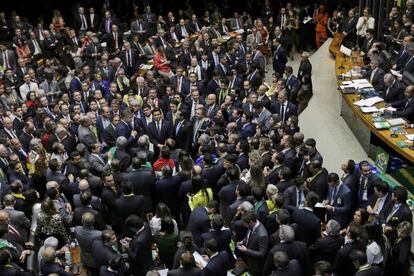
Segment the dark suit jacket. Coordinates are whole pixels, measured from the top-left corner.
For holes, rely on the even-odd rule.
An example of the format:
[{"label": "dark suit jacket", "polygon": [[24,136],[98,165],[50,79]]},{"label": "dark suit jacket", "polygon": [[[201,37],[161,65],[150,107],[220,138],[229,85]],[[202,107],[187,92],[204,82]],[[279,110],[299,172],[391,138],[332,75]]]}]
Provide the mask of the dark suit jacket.
[{"label": "dark suit jacket", "polygon": [[80,207],[75,208],[73,216],[73,222],[75,226],[82,226],[82,216],[87,212],[89,212],[93,214],[95,219],[94,227],[98,230],[104,230],[106,229],[106,225],[104,220],[103,217],[100,212],[97,211],[91,207],[82,206]]},{"label": "dark suit jacket", "polygon": [[[123,174],[123,180],[127,183],[131,183],[133,186],[133,190],[135,195],[143,195],[146,200],[145,207],[145,211],[152,210],[152,194],[155,184],[155,176],[153,170],[145,167],[141,167],[141,168],[127,172]],[[135,180],[139,179],[139,181]]]},{"label": "dark suit jacket", "polygon": [[168,271],[168,272],[167,276],[201,276],[203,275],[203,271],[198,268],[194,267],[189,269],[179,268]]},{"label": "dark suit jacket", "polygon": [[216,240],[216,241],[218,245],[218,251],[224,251],[228,252],[229,262],[232,255],[232,251],[230,250],[231,232],[230,230],[222,230],[218,231],[210,230],[210,231],[201,235],[201,238],[203,242],[207,240],[212,239]]},{"label": "dark suit jacket", "polygon": [[190,152],[192,143],[193,133],[193,127],[190,121],[185,120],[181,125],[179,129],[177,131],[178,122],[176,122],[173,129],[176,143],[176,147],[185,150],[186,152]]},{"label": "dark suit jacket", "polygon": [[[331,205],[335,208],[334,211],[328,213],[330,219],[333,219],[340,223],[342,227],[346,227],[348,223],[351,216],[352,210],[352,194],[350,190],[347,185],[342,184],[337,190],[336,194],[333,199],[333,204]],[[332,199],[333,192],[333,188],[329,187],[327,200],[331,203]]]},{"label": "dark suit jacket", "polygon": [[[288,101],[287,106],[285,112],[285,120],[284,122],[286,123],[288,118],[292,115],[296,115],[297,116],[298,114],[296,105]],[[281,110],[281,106],[279,102],[277,100],[273,99],[272,98],[270,110],[273,114],[274,113],[280,114]]]},{"label": "dark suit jacket", "polygon": [[[106,35],[106,40],[108,52],[112,54],[112,52],[113,54],[116,50],[115,38],[112,32],[107,34]],[[118,30],[117,36],[118,44],[118,49],[121,50],[123,43],[123,34]]]},{"label": "dark suit jacket", "polygon": [[375,90],[379,92],[383,92],[385,84],[384,83],[384,77],[385,73],[384,70],[379,67],[378,67],[375,72],[373,76],[372,77],[373,70],[370,70],[365,73],[363,73],[363,76],[369,80],[371,80],[372,78],[372,82],[371,82]]},{"label": "dark suit jacket", "polygon": [[360,240],[356,240],[345,244],[338,252],[336,256],[334,267],[334,269],[338,276],[342,276],[353,275],[357,272],[357,270],[353,265],[352,261],[349,256],[350,253],[354,250],[360,250],[364,252],[365,252],[366,248],[366,245],[364,241]]},{"label": "dark suit jacket", "polygon": [[120,161],[120,171],[122,172],[124,172],[128,169],[131,164],[131,156],[124,150],[116,149],[116,151],[114,157]]},{"label": "dark suit jacket", "polygon": [[294,103],[295,105],[297,102],[296,100],[297,94],[301,86],[301,84],[298,78],[292,74],[286,81],[286,87],[289,93],[289,101]]},{"label": "dark suit jacket", "polygon": [[181,179],[179,176],[174,176],[170,177],[163,177],[155,183],[155,194],[157,198],[157,202],[162,202],[166,204],[170,208],[171,212],[174,216],[174,217],[178,216],[179,210],[179,201],[177,200]]},{"label": "dark suit jacket", "polygon": [[202,233],[207,233],[209,230],[209,220],[208,213],[205,207],[198,207],[192,211],[190,215],[187,225],[187,230],[191,232],[193,236],[193,240],[194,240],[196,244],[201,244],[201,237]]},{"label": "dark suit jacket", "polygon": [[154,121],[149,124],[147,128],[147,133],[150,139],[151,143],[155,146],[159,144],[164,144],[168,137],[173,137],[173,131],[172,126],[170,122],[165,120],[162,120],[160,133],[158,133],[156,122]]},{"label": "dark suit jacket", "polygon": [[331,263],[333,263],[337,254],[337,253],[344,243],[344,237],[342,236],[327,236],[319,239],[312,245],[309,248],[309,253],[312,260],[314,262],[321,260],[325,260]]},{"label": "dark suit jacket", "polygon": [[290,260],[288,266],[280,269],[275,270],[272,274],[269,275],[273,276],[285,276],[298,275],[302,275],[302,268],[296,259],[292,259],[294,260]]},{"label": "dark suit jacket", "polygon": [[320,173],[314,178],[313,178],[309,184],[309,190],[314,191],[319,197],[319,201],[322,202],[324,198],[326,198],[328,190],[328,182],[327,184],[328,171],[324,168],[322,168]]},{"label": "dark suit jacket", "polygon": [[243,240],[243,244],[247,247],[247,251],[244,254],[247,264],[250,269],[254,271],[262,271],[266,256],[268,247],[268,234],[264,226],[260,223],[258,227],[251,233],[246,244],[246,239]]},{"label": "dark suit jacket", "polygon": [[254,123],[249,122],[251,123],[244,124],[241,129],[241,133],[244,138],[246,139],[250,137],[254,136],[255,132],[255,125],[252,124]]},{"label": "dark suit jacket", "polygon": [[321,235],[321,222],[319,218],[311,211],[307,209],[296,209],[293,213],[292,217],[292,221],[298,224],[299,232],[297,239],[304,242],[309,246],[313,244]]},{"label": "dark suit jacket", "polygon": [[273,49],[273,69],[275,72],[280,74],[280,76],[283,76],[286,65],[288,61],[287,57],[287,53],[285,49],[281,44],[280,47],[277,47]]},{"label": "dark suit jacket", "polygon": [[[293,186],[287,188],[284,192],[285,201],[284,202],[285,206],[295,207],[299,207],[297,205],[297,198],[298,192],[297,194],[296,186],[293,185]],[[305,188],[303,191],[303,196],[305,197],[307,194],[309,190]],[[303,200],[304,202],[304,197]]]},{"label": "dark suit jacket", "polygon": [[150,227],[145,223],[143,230],[134,236],[130,244],[130,248],[127,251],[129,257],[130,263],[130,273],[134,275],[141,276],[146,275],[147,271],[152,268],[152,253],[151,249],[152,241],[152,237]]},{"label": "dark suit jacket", "polygon": [[220,203],[220,213],[221,215],[228,224],[231,222],[232,216],[231,218],[228,212],[228,207],[235,201],[237,197],[235,193],[237,186],[240,182],[241,181],[230,181],[226,186],[222,187],[218,194],[218,198]]},{"label": "dark suit jacket", "polygon": [[309,60],[307,58],[305,61],[301,61],[299,66],[298,73],[298,79],[303,83],[309,83],[310,80],[311,82],[312,70],[312,66]]},{"label": "dark suit jacket", "polygon": [[229,266],[229,257],[227,252],[225,251],[221,251],[215,257],[211,258],[204,269],[204,276],[226,276],[227,274],[227,269]]},{"label": "dark suit jacket", "polygon": [[44,275],[49,275],[53,273],[55,273],[60,276],[70,276],[74,275],[70,272],[66,272],[63,266],[53,262],[47,262],[43,260],[42,259],[40,266],[40,270],[43,276]]},{"label": "dark suit jacket", "polygon": [[393,229],[392,233],[388,236],[393,237],[395,237],[397,233],[396,231],[398,224],[404,221],[406,221],[412,224],[412,213],[410,209],[406,203],[403,203],[393,215],[388,219],[389,216],[392,212],[394,205],[394,204],[391,200],[388,205],[388,206],[382,208],[386,208],[385,209],[382,215],[380,215],[380,223],[392,227]]},{"label": "dark suit jacket", "polygon": [[409,121],[409,122],[413,122],[414,120],[414,97],[409,98],[411,99],[402,99],[398,101],[391,103],[392,107],[398,108],[397,109],[397,111],[393,112],[393,116],[402,117],[403,117]]},{"label": "dark suit jacket", "polygon": [[298,241],[288,242],[280,243],[276,245],[271,249],[267,255],[266,261],[264,266],[263,275],[269,275],[272,271],[276,270],[273,260],[273,256],[275,252],[280,251],[285,252],[288,256],[290,260],[296,259],[298,263],[302,268],[303,274],[295,274],[298,275],[307,275],[311,270],[311,265],[307,247],[305,243]]},{"label": "dark suit jacket", "polygon": [[115,200],[116,211],[117,217],[119,220],[121,225],[124,222],[128,216],[134,214],[143,217],[145,209],[145,200],[144,196],[140,195],[134,195],[128,196],[122,195],[122,196],[116,199]]},{"label": "dark suit jacket", "polygon": [[395,83],[390,86],[391,87],[386,86],[384,87],[384,91],[383,95],[384,101],[389,103],[397,101],[402,99],[403,97],[404,99],[404,92],[405,88],[400,81],[396,80]]}]

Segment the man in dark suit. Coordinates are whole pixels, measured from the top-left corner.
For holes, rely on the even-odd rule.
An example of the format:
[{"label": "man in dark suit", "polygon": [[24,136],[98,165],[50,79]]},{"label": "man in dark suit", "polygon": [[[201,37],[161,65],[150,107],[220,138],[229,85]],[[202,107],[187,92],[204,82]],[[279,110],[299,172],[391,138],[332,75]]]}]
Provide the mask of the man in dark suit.
[{"label": "man in dark suit", "polygon": [[298,224],[299,231],[298,240],[306,243],[307,247],[311,245],[321,236],[321,220],[315,215],[313,210],[315,206],[319,199],[316,193],[310,192],[306,195],[305,202],[305,209],[295,209],[292,216],[292,221]]},{"label": "man in dark suit", "polygon": [[180,257],[180,261],[181,267],[168,271],[168,272],[167,276],[201,276],[203,275],[203,271],[201,269],[194,267],[195,262],[193,254],[189,251],[185,251],[187,252],[182,253]]},{"label": "man in dark suit", "polygon": [[149,137],[152,144],[158,149],[165,144],[166,139],[173,136],[173,131],[172,126],[169,121],[163,120],[161,116],[161,112],[159,109],[155,109],[152,111],[152,115],[154,119],[154,121],[149,124],[147,128],[147,133]]},{"label": "man in dark suit", "polygon": [[354,275],[357,271],[352,262],[350,255],[352,251],[357,250],[366,251],[366,242],[359,238],[360,236],[360,228],[354,224],[350,224],[346,230],[347,241],[344,245],[338,252],[335,260],[334,269],[337,275],[340,276]]},{"label": "man in dark suit", "polygon": [[11,224],[15,226],[18,231],[22,233],[27,232],[30,228],[31,224],[29,220],[22,211],[15,210],[14,207],[16,203],[15,197],[14,196],[10,194],[6,194],[3,199],[4,208],[3,211],[4,211],[8,214],[10,221]]},{"label": "man in dark suit", "polygon": [[372,29],[368,29],[367,31],[366,29],[365,39],[361,47],[361,53],[362,51],[365,55],[368,54],[369,51],[373,45],[376,41],[375,42],[374,35],[375,31]]},{"label": "man in dark suit", "polygon": [[76,208],[75,208],[73,216],[73,222],[75,226],[79,226],[83,225],[82,220],[84,214],[87,213],[91,213],[94,217],[94,225],[95,229],[100,230],[104,230],[106,229],[106,225],[103,218],[102,214],[96,210],[92,208],[91,204],[92,198],[92,193],[89,191],[84,191],[80,196],[80,200],[82,205]]},{"label": "man in dark suit", "polygon": [[284,200],[284,205],[291,209],[304,207],[305,203],[305,198],[306,196],[309,191],[306,187],[304,178],[301,176],[296,176],[294,180],[294,185],[291,186],[287,188],[284,192],[285,202]]},{"label": "man in dark suit", "polygon": [[384,93],[384,77],[385,73],[383,69],[379,67],[379,61],[376,59],[371,59],[370,64],[370,70],[367,71],[362,73],[362,76],[369,79],[370,82],[374,88],[374,89],[380,93]]},{"label": "man in dark suit", "polygon": [[85,33],[88,29],[89,28],[88,21],[86,16],[84,7],[79,7],[78,11],[79,12],[75,14],[73,18],[73,22],[74,26],[78,32],[79,33]]},{"label": "man in dark suit", "polygon": [[111,122],[102,132],[102,139],[106,144],[109,148],[115,146],[115,142],[117,137],[118,137],[116,133],[116,127],[120,120],[120,116],[118,115],[114,115],[112,118]]},{"label": "man in dark suit", "polygon": [[343,20],[342,27],[342,33],[345,35],[343,44],[347,47],[350,48],[354,47],[356,38],[356,26],[358,19],[355,15],[355,10],[351,8],[348,12],[348,17]]},{"label": "man in dark suit", "polygon": [[[137,157],[132,157],[132,169],[123,174],[123,181],[126,183],[132,184],[133,190],[134,195],[143,195],[145,198],[145,206],[144,210],[147,211],[152,209],[152,192],[155,185],[155,177],[154,173],[152,169],[147,167],[142,163],[141,159]],[[146,153],[143,152],[138,152],[138,157]],[[138,179],[141,181],[136,181]]]},{"label": "man in dark suit", "polygon": [[414,122],[414,87],[413,85],[409,85],[404,91],[405,99],[402,99],[391,103],[391,106],[397,109],[397,111],[393,111],[391,112],[393,116],[398,117],[402,117],[406,119],[410,122]]},{"label": "man in dark suit", "polygon": [[88,23],[88,27],[90,31],[95,32],[97,32],[99,28],[100,24],[100,20],[99,16],[95,13],[95,10],[93,6],[89,7],[89,14],[86,15]]},{"label": "man in dark suit", "polygon": [[271,103],[271,112],[279,114],[281,117],[282,122],[286,123],[288,119],[291,115],[293,115],[297,116],[297,107],[291,102],[287,100],[288,98],[286,90],[283,90],[278,93],[277,97],[277,101],[272,100]]},{"label": "man in dark suit", "polygon": [[114,56],[118,54],[121,50],[123,43],[123,36],[121,32],[119,32],[118,27],[117,25],[113,24],[111,28],[111,32],[106,34],[106,38],[107,48],[109,53]]},{"label": "man in dark suit", "polygon": [[198,245],[201,245],[201,234],[209,232],[209,215],[216,213],[218,210],[218,202],[213,200],[208,203],[206,207],[198,207],[191,212],[187,225],[187,230],[192,233],[194,242]]},{"label": "man in dark suit", "polygon": [[279,74],[279,76],[283,76],[283,74],[285,70],[286,65],[288,61],[287,57],[287,53],[285,49],[281,43],[281,39],[276,38],[274,39],[273,40],[272,46],[273,54],[273,68],[274,72]]},{"label": "man in dark suit", "polygon": [[176,113],[176,120],[174,128],[174,135],[176,143],[176,147],[181,149],[184,150],[189,153],[191,149],[193,133],[193,127],[190,121],[186,120],[187,115],[185,111],[180,111],[179,109]]},{"label": "man in dark suit", "polygon": [[184,67],[180,66],[178,66],[176,70],[176,76],[172,77],[171,80],[171,84],[175,89],[175,91],[185,96],[189,94],[190,94],[191,90],[190,83],[189,79],[185,76],[183,75],[185,70],[184,71]]},{"label": "man in dark suit", "polygon": [[129,215],[136,215],[144,218],[145,210],[145,197],[142,195],[135,195],[133,192],[133,187],[131,182],[125,182],[127,183],[122,183],[121,188],[122,195],[119,198],[115,199],[116,212],[117,218],[119,219],[119,223],[121,226]]},{"label": "man in dark suit", "polygon": [[247,235],[245,239],[237,244],[237,250],[243,254],[250,272],[254,275],[262,275],[264,265],[268,247],[268,234],[265,227],[257,220],[257,216],[252,210],[243,214],[242,219],[243,223],[248,229]]},{"label": "man in dark suit", "polygon": [[173,170],[166,164],[162,169],[162,175],[160,179],[155,183],[155,194],[158,202],[162,202],[166,204],[169,208],[173,217],[177,220],[179,216],[179,202],[177,199],[181,181],[181,177],[177,175],[173,176]]},{"label": "man in dark suit", "polygon": [[354,275],[357,276],[374,276],[383,274],[383,272],[380,266],[372,266],[368,263],[366,254],[366,250],[356,250],[352,252],[351,252],[350,256],[351,260],[355,267],[357,271]]},{"label": "man in dark suit", "polygon": [[125,42],[124,45],[124,50],[121,51],[119,56],[124,65],[126,76],[130,76],[134,73],[137,68],[138,64],[137,63],[138,54],[135,49],[131,49],[131,45],[130,42]]},{"label": "man in dark suit", "polygon": [[335,173],[329,173],[327,180],[329,186],[328,195],[325,201],[325,207],[328,213],[328,218],[333,219],[340,223],[342,228],[346,227],[348,223],[351,216],[352,198],[352,194],[350,190],[347,185],[343,185],[343,183],[340,183],[339,176]]},{"label": "man in dark suit", "polygon": [[327,182],[328,172],[324,167],[323,169],[322,164],[319,160],[315,160],[311,162],[310,169],[310,174],[311,176],[306,180],[307,182],[307,187],[308,187],[310,191],[314,191],[319,197],[319,201],[321,202],[326,198],[328,191],[328,184]]},{"label": "man in dark suit", "polygon": [[306,139],[306,140],[302,149],[302,153],[303,153],[302,159],[298,172],[305,178],[306,178],[310,175],[309,168],[310,166],[312,161],[316,160],[320,161],[323,166],[323,158],[321,154],[319,152],[316,147],[316,143],[315,139],[311,138]]},{"label": "man in dark suit", "polygon": [[124,110],[122,114],[122,118],[116,126],[116,133],[117,137],[125,137],[127,140],[127,146],[130,147],[136,147],[137,138],[138,134],[138,131],[131,126],[133,115],[129,110]]},{"label": "man in dark suit", "polygon": [[228,207],[237,199],[236,192],[237,187],[240,182],[239,177],[240,174],[238,169],[236,166],[232,166],[226,170],[225,176],[228,180],[228,184],[222,187],[219,192],[218,194],[218,198],[220,203],[220,213],[225,220],[226,224],[230,226],[231,218],[228,213]]},{"label": "man in dark suit", "polygon": [[118,244],[118,241],[114,231],[110,230],[103,230],[102,233],[102,237],[94,240],[92,244],[92,255],[97,266],[100,267],[108,264],[111,259],[118,253],[115,249]]},{"label": "man in dark suit", "polygon": [[384,90],[382,96],[385,102],[389,103],[394,102],[400,100],[404,97],[404,91],[405,89],[402,83],[398,80],[397,80],[392,74],[388,73],[384,75],[384,86],[385,84]]},{"label": "man in dark suit", "polygon": [[325,260],[331,263],[334,263],[337,253],[344,244],[344,237],[340,233],[341,227],[339,223],[331,218],[326,225],[326,231],[327,235],[320,238],[312,245],[309,248],[309,254],[313,263],[321,260]]},{"label": "man in dark suit", "polygon": [[271,274],[269,275],[274,276],[302,275],[302,269],[299,263],[296,259],[290,259],[286,253],[282,251],[278,251],[273,254],[273,259],[276,270]]},{"label": "man in dark suit", "polygon": [[124,172],[128,169],[131,164],[131,156],[127,151],[127,143],[128,143],[126,138],[122,136],[121,136],[117,138],[116,143],[116,150],[113,158],[119,160],[119,171]]},{"label": "man in dark suit", "polygon": [[284,73],[285,73],[286,81],[285,85],[289,93],[289,101],[296,105],[297,105],[297,94],[301,86],[301,82],[300,81],[293,73],[293,68],[290,66],[286,66]]},{"label": "man in dark suit", "polygon": [[128,255],[130,264],[129,273],[136,275],[145,275],[152,267],[152,237],[150,228],[148,224],[143,222],[142,218],[135,215],[131,215],[126,219],[126,224],[129,229],[135,233],[132,239],[129,238],[121,242],[122,247],[125,249]]},{"label": "man in dark suit", "polygon": [[357,202],[358,202],[357,206],[360,208],[366,208],[366,207],[369,203],[368,201],[370,197],[374,194],[374,186],[377,181],[378,181],[378,177],[371,171],[371,168],[369,162],[364,160],[360,162],[359,166],[361,173],[360,177],[359,178],[358,193]]},{"label": "man in dark suit", "polygon": [[385,211],[380,217],[379,221],[383,224],[384,233],[389,239],[391,243],[397,238],[397,227],[401,222],[406,221],[412,224],[412,213],[406,202],[408,197],[408,192],[404,187],[400,186],[396,186],[392,192],[392,198]]},{"label": "man in dark suit", "polygon": [[243,137],[243,138],[247,139],[250,137],[254,136],[255,132],[256,132],[255,125],[252,124],[253,117],[252,113],[244,113],[241,120],[243,125],[242,124],[241,133]]},{"label": "man in dark suit", "polygon": [[299,80],[302,84],[307,84],[311,86],[312,88],[312,78],[311,80],[312,74],[312,66],[309,60],[309,53],[307,52],[303,52],[301,55],[301,59],[300,64],[298,70],[298,74],[297,76]]},{"label": "man in dark suit", "polygon": [[211,239],[204,242],[204,247],[205,251],[209,257],[207,264],[204,268],[203,275],[216,276],[214,275],[221,276],[227,276],[227,270],[229,266],[229,257],[227,251],[218,251],[218,243],[215,239]]},{"label": "man in dark suit", "polygon": [[388,206],[391,199],[392,195],[390,191],[389,192],[390,188],[387,182],[380,180],[375,183],[374,188],[374,195],[372,195],[369,199],[369,204],[367,207],[367,212],[371,215],[370,219],[373,220],[379,220],[379,218],[383,216],[384,212],[387,211]]},{"label": "man in dark suit", "polygon": [[271,249],[267,255],[266,261],[264,265],[263,275],[270,275],[271,271],[279,271],[277,264],[274,261],[274,255],[278,252],[282,252],[287,255],[288,259],[296,259],[299,265],[301,266],[303,273],[299,273],[298,275],[306,275],[310,273],[311,269],[311,265],[306,244],[303,242],[295,240],[295,231],[291,226],[287,225],[280,225],[278,232],[278,237],[281,242],[277,244]]}]

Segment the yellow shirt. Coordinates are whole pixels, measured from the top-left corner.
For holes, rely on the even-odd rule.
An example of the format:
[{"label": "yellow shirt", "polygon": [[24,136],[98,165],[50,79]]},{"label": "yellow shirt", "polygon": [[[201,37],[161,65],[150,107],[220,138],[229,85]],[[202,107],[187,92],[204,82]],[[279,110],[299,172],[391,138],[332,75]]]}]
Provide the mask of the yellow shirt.
[{"label": "yellow shirt", "polygon": [[191,210],[192,212],[195,208],[199,207],[203,207],[206,206],[209,202],[209,201],[213,200],[213,194],[211,188],[207,188],[206,190],[208,195],[208,199],[207,197],[204,193],[204,192],[200,190],[200,191],[188,199],[188,203]]}]

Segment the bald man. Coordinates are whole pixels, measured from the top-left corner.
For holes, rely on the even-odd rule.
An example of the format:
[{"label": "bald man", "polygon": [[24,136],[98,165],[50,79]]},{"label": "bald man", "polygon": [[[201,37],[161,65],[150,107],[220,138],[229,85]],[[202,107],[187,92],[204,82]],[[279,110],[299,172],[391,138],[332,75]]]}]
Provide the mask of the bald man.
[{"label": "bald man", "polygon": [[[74,194],[73,197],[73,206],[74,208],[83,206],[82,205],[80,199],[80,194],[85,191],[91,191],[88,181],[85,179],[83,179],[79,181],[78,186],[80,193],[78,194]],[[101,201],[100,198],[94,195],[92,197],[91,206],[96,210],[102,213],[103,211],[103,206]]]}]

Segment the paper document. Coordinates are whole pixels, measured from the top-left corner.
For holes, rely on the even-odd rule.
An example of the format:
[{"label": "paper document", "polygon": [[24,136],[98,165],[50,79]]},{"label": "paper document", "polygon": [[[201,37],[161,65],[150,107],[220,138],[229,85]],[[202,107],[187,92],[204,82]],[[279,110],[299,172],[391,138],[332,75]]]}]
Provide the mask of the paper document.
[{"label": "paper document", "polygon": [[388,122],[391,126],[395,126],[404,125],[406,122],[407,121],[402,118],[395,118],[393,119],[389,119],[387,120]]},{"label": "paper document", "polygon": [[385,100],[380,97],[376,96],[374,97],[370,97],[372,98],[365,99],[366,104],[368,104],[365,106],[372,106],[376,104],[377,103],[384,101]]},{"label": "paper document", "polygon": [[307,24],[308,22],[312,20],[312,17],[309,16],[305,18],[304,17],[303,24]]},{"label": "paper document", "polygon": [[340,51],[340,52],[349,57],[350,56],[352,55],[352,50],[342,45],[341,44]]},{"label": "paper document", "polygon": [[319,202],[315,204],[317,205],[313,206],[316,208],[326,208],[325,205]]},{"label": "paper document", "polygon": [[402,74],[398,71],[390,69],[391,74],[399,78],[402,77]]},{"label": "paper document", "polygon": [[193,254],[195,262],[198,263],[196,262],[200,263],[203,268],[207,265],[207,263],[201,255],[196,251],[195,250]]},{"label": "paper document", "polygon": [[353,81],[344,81],[343,80],[342,85],[353,86],[354,85]]},{"label": "paper document", "polygon": [[414,139],[414,134],[408,134],[404,135],[409,139],[407,140],[413,141]]},{"label": "paper document", "polygon": [[352,81],[354,82],[353,83],[359,84],[362,83],[368,83],[370,82],[366,79],[356,79]]},{"label": "paper document", "polygon": [[364,113],[371,113],[378,112],[378,109],[374,106],[372,107],[361,107],[361,111]]},{"label": "paper document", "polygon": [[388,107],[386,108],[380,108],[379,111],[383,113],[386,112],[393,112],[397,110],[397,109],[392,107]]},{"label": "paper document", "polygon": [[163,270],[158,270],[159,275],[162,276],[167,276],[168,274],[169,269],[161,269]]}]

